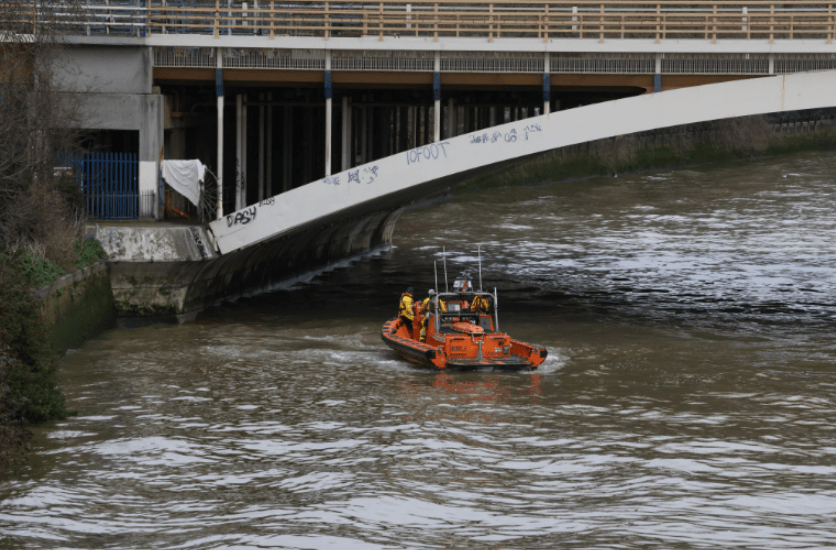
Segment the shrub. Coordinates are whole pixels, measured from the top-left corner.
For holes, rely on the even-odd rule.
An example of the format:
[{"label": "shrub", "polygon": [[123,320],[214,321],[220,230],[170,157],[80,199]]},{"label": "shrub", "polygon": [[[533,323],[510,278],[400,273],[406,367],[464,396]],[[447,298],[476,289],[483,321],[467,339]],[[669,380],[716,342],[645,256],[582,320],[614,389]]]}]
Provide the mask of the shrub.
[{"label": "shrub", "polygon": [[19,263],[23,276],[27,278],[35,288],[40,288],[53,282],[65,274],[64,269],[52,262],[46,259],[35,259],[27,249],[20,254]]},{"label": "shrub", "polygon": [[31,293],[31,280],[19,262],[0,254],[0,420],[30,423],[35,423],[67,417],[63,395],[57,386],[56,361],[50,354],[46,339],[46,333],[38,299]]},{"label": "shrub", "polygon": [[93,238],[84,238],[76,242],[75,250],[78,255],[78,259],[75,263],[75,267],[79,270],[103,260],[108,257],[100,242]]}]

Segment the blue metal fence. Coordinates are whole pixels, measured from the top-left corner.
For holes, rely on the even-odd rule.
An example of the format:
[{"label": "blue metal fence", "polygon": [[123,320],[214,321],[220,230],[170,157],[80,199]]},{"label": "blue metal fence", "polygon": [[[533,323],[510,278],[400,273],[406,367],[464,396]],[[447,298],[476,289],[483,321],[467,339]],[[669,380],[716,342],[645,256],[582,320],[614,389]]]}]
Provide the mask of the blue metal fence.
[{"label": "blue metal fence", "polygon": [[84,196],[87,213],[90,218],[111,220],[124,219],[135,219],[141,216],[138,183],[138,163],[136,154],[126,153],[89,153],[76,161],[76,176],[79,187]]}]

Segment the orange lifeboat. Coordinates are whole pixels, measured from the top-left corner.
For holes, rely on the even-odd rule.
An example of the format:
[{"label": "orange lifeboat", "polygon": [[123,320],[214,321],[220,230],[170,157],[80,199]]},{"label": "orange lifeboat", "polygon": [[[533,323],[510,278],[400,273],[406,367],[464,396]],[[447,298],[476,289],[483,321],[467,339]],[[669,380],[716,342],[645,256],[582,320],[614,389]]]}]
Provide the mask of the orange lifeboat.
[{"label": "orange lifeboat", "polygon": [[[418,301],[414,307],[415,316],[412,332],[397,317],[385,322],[381,332],[382,340],[402,357],[414,363],[441,369],[468,370],[490,368],[497,370],[530,370],[539,366],[547,358],[547,349],[513,339],[506,333],[498,331],[497,293],[473,292],[469,277],[466,273],[454,283],[454,292],[442,292],[431,296],[425,312]],[[425,335],[422,340],[422,327]]]}]

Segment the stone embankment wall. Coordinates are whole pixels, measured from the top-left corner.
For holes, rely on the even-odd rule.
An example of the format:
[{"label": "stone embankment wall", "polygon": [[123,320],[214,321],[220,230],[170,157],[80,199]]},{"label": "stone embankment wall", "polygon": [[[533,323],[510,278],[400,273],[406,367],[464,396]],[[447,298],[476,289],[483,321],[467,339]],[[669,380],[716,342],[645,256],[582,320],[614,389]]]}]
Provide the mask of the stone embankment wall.
[{"label": "stone embankment wall", "polygon": [[42,300],[43,316],[48,332],[48,344],[58,353],[63,353],[68,349],[77,348],[86,340],[115,325],[116,314],[107,263],[103,261],[79,271],[63,276],[51,284],[40,289],[35,293]]}]

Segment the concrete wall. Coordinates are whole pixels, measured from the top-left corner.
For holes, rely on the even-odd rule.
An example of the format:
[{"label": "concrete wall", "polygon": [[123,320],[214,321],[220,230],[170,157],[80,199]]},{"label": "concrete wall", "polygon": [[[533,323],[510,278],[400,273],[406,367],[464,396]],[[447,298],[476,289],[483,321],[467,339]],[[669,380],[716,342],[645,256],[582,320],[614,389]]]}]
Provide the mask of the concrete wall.
[{"label": "concrete wall", "polygon": [[307,228],[290,235],[222,256],[214,252],[209,235],[203,228],[192,226],[135,227],[113,224],[98,224],[93,233],[108,253],[111,287],[120,322],[130,324],[130,318],[150,317],[166,320],[175,318],[181,321],[190,319],[204,308],[238,297],[266,290],[289,279],[360,254],[391,241],[395,223],[403,209],[394,208],[375,211]]},{"label": "concrete wall", "polygon": [[153,68],[150,47],[115,47],[105,48],[93,46],[69,46],[62,51],[62,58],[56,65],[53,83],[60,89],[71,92],[150,94],[152,90],[152,82]]},{"label": "concrete wall", "polygon": [[163,96],[153,93],[152,83],[153,71],[150,47],[114,47],[106,49],[89,46],[71,46],[63,52],[64,60],[58,63],[54,81],[59,88],[72,94],[79,106],[78,128],[94,130],[139,130],[139,193],[157,190],[159,161],[162,154],[164,137],[163,130],[164,103]]},{"label": "concrete wall", "polygon": [[129,225],[117,222],[91,225],[87,227],[87,233],[100,241],[108,256],[111,276],[110,282],[116,306],[120,317],[176,317],[185,315],[201,306],[190,308],[186,305],[188,292],[192,285],[199,285],[195,274],[209,261],[218,257],[209,237],[203,227],[175,225]]},{"label": "concrete wall", "polygon": [[159,161],[162,155],[164,134],[163,129],[164,97],[158,94],[92,93],[88,94],[77,94],[80,115],[79,127],[86,129],[113,130],[139,130],[139,192],[157,190]]},{"label": "concrete wall", "polygon": [[63,353],[68,349],[77,348],[88,339],[115,325],[116,314],[107,263],[101,262],[83,270],[63,276],[53,283],[38,290],[36,294],[41,298],[44,318],[48,333],[48,343],[57,353]]}]

